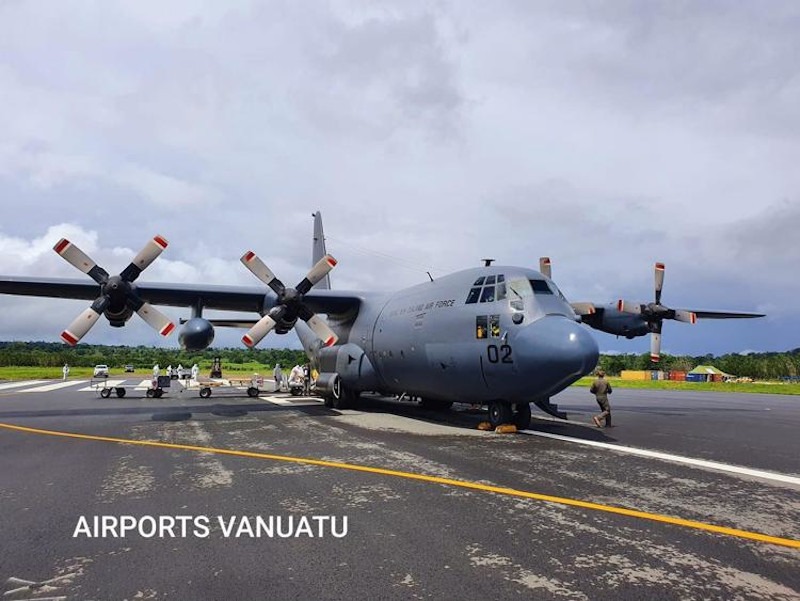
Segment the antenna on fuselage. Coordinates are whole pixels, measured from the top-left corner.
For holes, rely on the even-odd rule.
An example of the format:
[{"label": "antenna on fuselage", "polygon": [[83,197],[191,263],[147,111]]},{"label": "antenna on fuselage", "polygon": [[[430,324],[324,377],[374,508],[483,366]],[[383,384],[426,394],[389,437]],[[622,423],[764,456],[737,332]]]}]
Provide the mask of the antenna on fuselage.
[{"label": "antenna on fuselage", "polygon": [[491,266],[492,262],[496,261],[494,260],[496,259],[485,258],[481,260],[485,261],[484,262],[484,266],[487,267]]}]

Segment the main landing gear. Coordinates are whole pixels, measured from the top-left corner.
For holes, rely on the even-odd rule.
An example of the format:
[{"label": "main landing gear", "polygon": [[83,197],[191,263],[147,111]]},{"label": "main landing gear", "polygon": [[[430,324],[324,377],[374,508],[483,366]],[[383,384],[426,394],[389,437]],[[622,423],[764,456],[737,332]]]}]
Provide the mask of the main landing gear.
[{"label": "main landing gear", "polygon": [[488,404],[489,422],[495,428],[504,424],[514,424],[519,429],[527,429],[531,420],[531,411],[529,403],[518,403],[514,404],[502,401],[493,401]]}]

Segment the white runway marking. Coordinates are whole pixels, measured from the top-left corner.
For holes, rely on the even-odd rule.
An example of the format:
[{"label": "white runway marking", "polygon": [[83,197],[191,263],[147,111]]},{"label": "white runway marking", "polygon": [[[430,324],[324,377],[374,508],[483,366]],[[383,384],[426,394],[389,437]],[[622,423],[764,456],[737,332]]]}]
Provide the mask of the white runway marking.
[{"label": "white runway marking", "polygon": [[21,391],[19,391],[25,393],[36,392],[47,392],[59,389],[82,384],[85,384],[89,381],[85,380],[75,380],[71,381],[60,381],[56,383],[32,388]]},{"label": "white runway marking", "polygon": [[787,483],[800,486],[800,477],[791,476],[778,473],[727,464],[714,461],[703,460],[643,449],[587,440],[549,433],[530,430],[519,430],[523,434],[547,438],[615,451],[640,456],[659,459],[677,463],[743,475],[751,476],[763,479]]},{"label": "white runway marking", "polygon": [[41,384],[48,380],[35,380],[33,381],[19,381],[11,382],[0,384],[0,390],[21,387],[30,385],[34,385]]},{"label": "white runway marking", "polygon": [[308,397],[295,397],[296,400],[291,400],[283,398],[267,396],[260,396],[259,398],[277,405],[286,406],[308,406],[320,404],[320,400]]},{"label": "white runway marking", "polygon": [[153,382],[149,379],[145,379],[147,380],[142,380],[135,388],[135,390],[144,390],[151,387],[151,382]]}]

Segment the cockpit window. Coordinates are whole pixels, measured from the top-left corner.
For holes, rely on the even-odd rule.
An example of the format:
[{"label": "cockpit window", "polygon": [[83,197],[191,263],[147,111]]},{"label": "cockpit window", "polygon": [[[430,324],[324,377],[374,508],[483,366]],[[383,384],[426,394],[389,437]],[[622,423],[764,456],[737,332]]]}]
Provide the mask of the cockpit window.
[{"label": "cockpit window", "polygon": [[550,288],[545,280],[535,280],[531,279],[533,280],[529,280],[534,293],[535,294],[548,294],[552,295],[554,293]]},{"label": "cockpit window", "polygon": [[465,304],[469,304],[493,302],[496,300],[502,300],[506,298],[506,287],[504,275],[483,276],[478,278],[473,285],[468,294]]}]

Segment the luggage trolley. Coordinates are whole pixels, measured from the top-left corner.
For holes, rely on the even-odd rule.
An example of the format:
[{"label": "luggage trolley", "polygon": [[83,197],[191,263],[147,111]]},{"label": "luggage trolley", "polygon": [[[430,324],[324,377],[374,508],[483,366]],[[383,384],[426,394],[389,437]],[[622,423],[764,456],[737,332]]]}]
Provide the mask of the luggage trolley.
[{"label": "luggage trolley", "polygon": [[229,378],[225,380],[209,378],[198,378],[197,383],[200,397],[207,398],[211,396],[213,388],[223,388],[232,389],[247,385],[246,394],[253,399],[264,391],[264,385],[265,381],[264,377],[254,373],[253,377],[245,378]]},{"label": "luggage trolley", "polygon": [[[126,396],[127,388],[135,388],[138,386],[128,385],[122,385],[108,386],[108,382],[107,378],[93,378],[90,383],[102,398],[109,398],[113,391],[119,399]],[[146,396],[149,398],[159,398],[164,394],[164,389],[170,387],[170,376],[159,376],[152,379],[150,388],[146,389]]]}]

